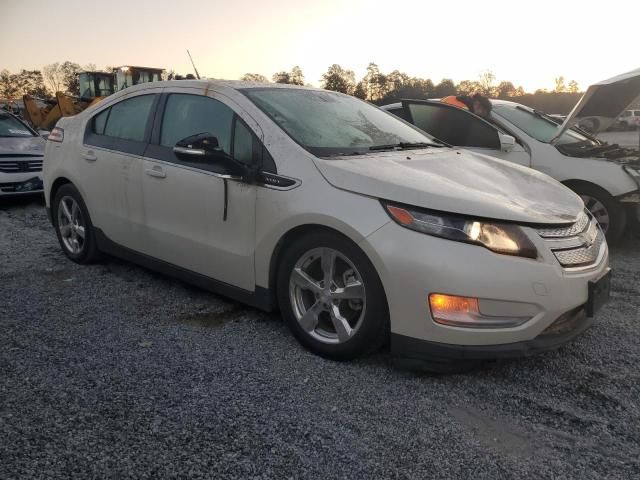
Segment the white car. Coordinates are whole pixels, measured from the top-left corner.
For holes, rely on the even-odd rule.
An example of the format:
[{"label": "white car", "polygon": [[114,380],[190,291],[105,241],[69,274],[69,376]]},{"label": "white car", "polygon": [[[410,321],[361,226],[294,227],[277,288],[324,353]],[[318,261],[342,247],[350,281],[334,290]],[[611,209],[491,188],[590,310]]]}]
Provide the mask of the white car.
[{"label": "white car", "polygon": [[640,110],[626,110],[618,117],[617,122],[618,124],[628,129],[632,129],[640,127]]},{"label": "white car", "polygon": [[343,94],[308,88],[225,81],[175,81],[137,85],[111,96],[74,117],[62,118],[47,140],[44,170],[46,201],[63,252],[76,263],[92,262],[101,251],[125,258],[265,310],[279,308],[297,339],[314,352],[333,359],[351,359],[390,341],[393,354],[432,362],[529,354],[559,346],[587,328],[599,306],[607,300],[609,285],[608,249],[604,236],[577,195],[546,175],[487,156],[445,147],[414,127],[365,102]]},{"label": "white car", "polygon": [[640,94],[640,69],[591,86],[569,116],[559,126],[557,120],[526,106],[503,100],[492,100],[493,108],[488,122],[468,111],[434,100],[405,100],[382,107],[446,143],[493,156],[541,171],[561,182],[580,195],[605,232],[609,241],[614,243],[623,233],[628,221],[640,202],[640,153],[636,150],[626,149],[597,140],[585,132],[568,126],[583,122],[590,123],[592,131],[599,132],[611,125],[622,110]]},{"label": "white car", "polygon": [[42,180],[42,168],[45,140],[19,118],[8,112],[0,110],[0,197],[32,194],[42,192],[43,187]]}]

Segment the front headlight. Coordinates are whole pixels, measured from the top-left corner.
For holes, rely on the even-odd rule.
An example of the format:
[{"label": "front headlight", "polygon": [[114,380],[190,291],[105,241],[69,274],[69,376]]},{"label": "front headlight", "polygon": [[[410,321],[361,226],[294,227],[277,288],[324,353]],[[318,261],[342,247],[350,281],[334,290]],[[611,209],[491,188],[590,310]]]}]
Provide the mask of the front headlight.
[{"label": "front headlight", "polygon": [[521,229],[517,225],[489,222],[465,218],[454,214],[447,214],[436,212],[431,212],[417,208],[398,205],[382,202],[385,209],[393,220],[401,226],[423,233],[451,240],[480,245],[496,253],[537,259],[537,249]]}]

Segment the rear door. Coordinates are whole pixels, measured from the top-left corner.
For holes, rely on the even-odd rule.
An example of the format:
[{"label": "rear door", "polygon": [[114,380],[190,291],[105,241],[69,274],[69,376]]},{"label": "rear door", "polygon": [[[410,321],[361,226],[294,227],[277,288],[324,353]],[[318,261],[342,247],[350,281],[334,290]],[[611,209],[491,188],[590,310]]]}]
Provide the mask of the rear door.
[{"label": "rear door", "polygon": [[530,166],[530,156],[520,143],[515,144],[511,150],[505,152],[501,147],[500,136],[503,132],[493,125],[470,112],[448,105],[437,102],[409,102],[404,102],[405,114],[411,123],[440,140],[458,147],[463,147],[484,154],[496,157],[526,166]]},{"label": "rear door", "polygon": [[144,215],[141,180],[142,164],[142,156],[149,140],[154,112],[162,90],[158,88],[137,92],[99,111],[88,121],[77,165],[77,171],[81,178],[81,184],[85,190],[85,198],[95,226],[101,229],[108,238],[121,245],[137,250],[141,247]]},{"label": "rear door", "polygon": [[243,163],[254,162],[254,142],[259,131],[256,125],[248,126],[229,105],[229,100],[214,94],[204,95],[201,89],[182,88],[173,90],[163,95],[155,123],[151,142],[145,153],[142,180],[146,228],[143,252],[169,263],[246,290],[254,291],[255,283],[254,269],[256,186],[225,178],[225,172],[219,165],[202,161],[183,161],[172,152],[177,142],[194,134],[207,133],[216,137],[222,150]]}]

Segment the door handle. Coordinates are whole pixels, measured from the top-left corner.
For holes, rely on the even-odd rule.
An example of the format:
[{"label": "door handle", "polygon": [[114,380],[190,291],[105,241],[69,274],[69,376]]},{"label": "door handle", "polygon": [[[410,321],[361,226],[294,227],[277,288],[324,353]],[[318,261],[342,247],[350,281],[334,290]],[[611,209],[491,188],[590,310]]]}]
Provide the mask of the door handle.
[{"label": "door handle", "polygon": [[97,160],[97,156],[95,154],[93,150],[89,150],[83,153],[82,152],[82,156],[86,161],[93,162]]},{"label": "door handle", "polygon": [[150,176],[158,178],[164,178],[166,177],[166,173],[162,167],[157,167],[157,166],[150,169],[145,169],[145,173]]}]

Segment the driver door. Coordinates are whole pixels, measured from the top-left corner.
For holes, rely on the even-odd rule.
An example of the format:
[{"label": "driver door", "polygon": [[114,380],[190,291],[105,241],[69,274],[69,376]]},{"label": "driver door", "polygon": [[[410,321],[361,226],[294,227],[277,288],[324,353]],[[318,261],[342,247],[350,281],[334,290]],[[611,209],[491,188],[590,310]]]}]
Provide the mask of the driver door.
[{"label": "driver door", "polygon": [[493,125],[468,111],[437,102],[410,102],[404,102],[404,112],[414,125],[441,140],[452,145],[499,158],[528,167],[530,166],[530,154],[518,143],[513,141],[513,137],[505,134]]},{"label": "driver door", "polygon": [[184,88],[163,94],[155,120],[151,141],[144,155],[142,182],[145,212],[146,240],[143,253],[172,264],[234,286],[253,291],[255,287],[254,268],[256,186],[226,178],[224,166],[211,161],[195,159],[182,160],[173,152],[173,147],[184,138],[205,132],[217,138],[221,150],[242,162],[251,162],[252,142],[254,134],[230,107],[217,98],[202,95],[202,90]]}]

